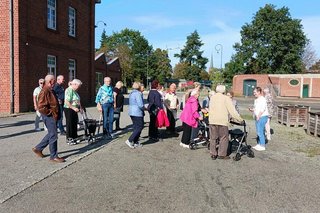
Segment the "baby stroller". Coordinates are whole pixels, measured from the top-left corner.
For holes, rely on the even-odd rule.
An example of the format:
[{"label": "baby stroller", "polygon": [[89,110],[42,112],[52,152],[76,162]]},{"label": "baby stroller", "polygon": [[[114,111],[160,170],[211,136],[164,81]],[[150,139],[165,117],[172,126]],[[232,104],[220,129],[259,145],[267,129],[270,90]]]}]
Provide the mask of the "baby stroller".
[{"label": "baby stroller", "polygon": [[70,138],[67,139],[67,144],[72,145],[74,145],[81,142],[83,140],[88,142],[88,144],[91,144],[95,142],[96,141],[95,134],[97,125],[97,121],[94,119],[89,119],[87,116],[86,110],[84,107],[80,112],[82,120],[83,121],[79,122],[80,129],[82,129],[84,130],[84,134],[83,135],[79,135],[78,138],[74,139]]},{"label": "baby stroller", "polygon": [[246,122],[244,120],[242,123],[238,123],[233,121],[230,121],[230,123],[238,126],[242,126],[243,128],[243,130],[239,129],[235,129],[229,130],[230,140],[229,148],[231,149],[230,152],[231,154],[232,149],[232,145],[237,144],[237,150],[235,155],[233,158],[233,160],[238,161],[241,159],[241,156],[246,155],[250,158],[254,158],[254,153],[251,149],[251,146],[247,144],[246,140],[247,140]]},{"label": "baby stroller", "polygon": [[209,146],[210,144],[209,129],[208,124],[206,119],[203,120],[198,122],[198,126],[199,128],[198,133],[196,138],[192,139],[189,145],[189,147],[192,151],[193,150],[197,149],[199,145],[206,146],[207,146],[209,150]]}]

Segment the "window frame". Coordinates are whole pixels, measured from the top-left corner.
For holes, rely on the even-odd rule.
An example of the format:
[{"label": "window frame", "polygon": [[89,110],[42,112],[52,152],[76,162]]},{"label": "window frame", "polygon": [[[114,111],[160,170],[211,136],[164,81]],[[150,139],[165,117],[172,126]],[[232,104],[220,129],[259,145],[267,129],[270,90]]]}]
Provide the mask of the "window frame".
[{"label": "window frame", "polygon": [[[76,26],[77,22],[76,17],[77,16],[76,13],[76,9],[73,7],[69,6],[68,9],[68,35],[72,37],[76,37]],[[73,15],[72,16],[71,11],[73,11]],[[73,24],[72,22],[73,20]]]},{"label": "window frame", "polygon": [[[68,59],[68,70],[69,74],[68,72],[69,81],[71,81],[76,78],[76,60],[74,59]],[[74,66],[72,66],[74,67],[70,66],[70,62],[73,63]]]},{"label": "window frame", "polygon": [[[47,28],[53,30],[57,30],[57,1],[55,0],[47,0]],[[50,4],[50,3],[54,3],[54,6]]]},{"label": "window frame", "polygon": [[[56,76],[57,64],[57,57],[53,55],[47,55],[47,64],[48,74],[50,74]],[[55,63],[50,63],[52,61]]]}]

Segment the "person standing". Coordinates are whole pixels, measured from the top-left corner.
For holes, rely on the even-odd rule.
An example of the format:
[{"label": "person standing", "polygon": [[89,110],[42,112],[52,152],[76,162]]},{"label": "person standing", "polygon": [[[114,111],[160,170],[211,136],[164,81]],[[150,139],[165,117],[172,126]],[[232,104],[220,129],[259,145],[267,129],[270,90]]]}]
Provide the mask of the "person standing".
[{"label": "person standing", "polygon": [[123,86],[123,82],[119,81],[118,81],[115,86],[114,88],[115,100],[114,119],[115,117],[116,129],[114,130],[118,131],[123,129],[121,128],[120,127],[120,115],[122,111],[123,113],[124,97],[124,96],[121,90]]},{"label": "person standing", "polygon": [[80,87],[83,83],[78,79],[73,79],[70,85],[65,91],[64,109],[66,118],[66,137],[68,141],[72,141],[72,143],[76,143],[78,141],[74,141],[78,138],[77,131],[78,117],[78,113],[81,109],[81,105],[80,98],[79,94],[77,92]]},{"label": "person standing", "polygon": [[173,83],[169,86],[169,90],[165,95],[165,99],[164,103],[167,109],[167,116],[171,126],[167,127],[167,131],[168,131],[172,134],[177,134],[175,129],[176,123],[177,113],[177,109],[179,105],[179,101],[177,96],[176,93],[176,85],[177,84]]},{"label": "person standing", "polygon": [[258,151],[263,151],[266,149],[265,146],[265,126],[268,120],[268,118],[269,114],[267,106],[267,102],[264,96],[263,95],[261,87],[256,87],[253,92],[253,93],[255,97],[254,106],[253,108],[249,108],[250,111],[253,112],[255,120],[258,143],[255,147],[251,147]]},{"label": "person standing", "polygon": [[199,113],[198,106],[198,98],[200,94],[199,90],[194,89],[190,94],[190,96],[186,102],[185,106],[182,111],[180,117],[181,122],[182,120],[182,124],[183,132],[181,140],[180,145],[181,146],[185,148],[189,148],[190,141],[192,138],[192,129],[198,127],[198,120],[202,120],[202,118]]},{"label": "person standing", "polygon": [[97,103],[97,107],[100,112],[102,112],[103,116],[103,133],[106,137],[108,139],[112,139],[113,135],[113,128],[114,110],[115,106],[114,101],[114,97],[115,95],[113,91],[113,87],[111,85],[111,78],[109,77],[105,77],[104,80],[104,85],[99,88],[96,98],[95,102]]},{"label": "person standing", "polygon": [[131,118],[133,125],[133,132],[125,143],[131,148],[141,147],[142,146],[140,142],[139,143],[139,138],[142,130],[144,126],[144,109],[143,98],[141,93],[139,90],[140,86],[140,82],[134,82],[132,86],[132,91],[129,96],[129,113],[128,113]]},{"label": "person standing", "polygon": [[[224,85],[218,85],[216,88],[216,94],[210,98],[209,109],[209,120],[210,142],[210,155],[213,160],[217,159],[231,159],[227,154],[228,147],[229,143],[229,132],[228,128],[229,120],[229,116],[239,122],[242,122],[243,120],[240,116],[236,110],[234,105],[233,105],[232,101],[228,96],[224,95],[226,89]],[[219,141],[219,147],[217,151],[217,141]]]},{"label": "person standing", "polygon": [[265,99],[266,99],[267,103],[268,113],[269,113],[267,122],[265,127],[267,140],[270,141],[271,139],[271,127],[270,125],[271,121],[274,111],[274,99],[268,87],[265,87],[263,91]]},{"label": "person standing", "polygon": [[61,117],[60,118],[58,121],[57,125],[60,132],[60,135],[65,135],[66,133],[64,129],[63,122],[64,103],[65,93],[63,86],[65,80],[63,75],[59,75],[57,78],[57,80],[55,86],[54,85],[53,89],[58,99],[59,104],[59,108]]},{"label": "person standing", "polygon": [[40,112],[38,110],[38,96],[40,92],[42,89],[44,83],[44,79],[40,78],[42,79],[39,79],[38,84],[39,82],[39,86],[34,89],[33,94],[33,98],[34,108],[36,112],[35,125],[35,131],[41,131],[40,127],[39,129],[39,124],[41,116]]},{"label": "person standing", "polygon": [[53,91],[53,87],[55,82],[55,77],[52,75],[47,75],[45,78],[45,83],[42,90],[39,94],[38,101],[38,109],[42,116],[44,122],[48,130],[48,132],[38,145],[31,149],[37,156],[43,158],[44,156],[42,152],[45,147],[49,145],[50,155],[50,161],[58,163],[65,162],[63,158],[58,157],[57,146],[57,138],[58,140],[57,131],[57,121],[60,117],[59,108],[59,104],[56,96]]},{"label": "person standing", "polygon": [[162,97],[160,93],[159,93],[157,89],[159,88],[159,83],[157,80],[153,80],[151,84],[151,89],[148,96],[147,100],[148,104],[148,109],[150,117],[149,127],[148,134],[150,139],[157,142],[158,140],[159,142],[159,134],[158,129],[156,126],[156,120],[159,109],[163,109]]}]

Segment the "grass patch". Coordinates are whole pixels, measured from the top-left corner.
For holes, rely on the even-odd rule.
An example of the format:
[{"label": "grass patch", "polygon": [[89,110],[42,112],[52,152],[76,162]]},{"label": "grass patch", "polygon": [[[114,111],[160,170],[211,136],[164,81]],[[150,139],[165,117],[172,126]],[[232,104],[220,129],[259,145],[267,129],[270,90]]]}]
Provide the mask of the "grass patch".
[{"label": "grass patch", "polygon": [[253,116],[251,115],[253,114],[241,114],[241,117],[245,120],[254,120]]},{"label": "grass patch", "polygon": [[320,147],[313,147],[305,149],[299,148],[295,150],[295,151],[299,152],[304,153],[309,157],[313,157],[319,155],[320,155]]}]

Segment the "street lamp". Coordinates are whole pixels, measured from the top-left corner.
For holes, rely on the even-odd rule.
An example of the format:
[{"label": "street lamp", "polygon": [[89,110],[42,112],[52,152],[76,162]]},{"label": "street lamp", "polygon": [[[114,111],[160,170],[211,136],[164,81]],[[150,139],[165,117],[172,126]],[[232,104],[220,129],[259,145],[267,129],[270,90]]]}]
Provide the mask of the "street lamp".
[{"label": "street lamp", "polygon": [[94,27],[97,28],[99,23],[103,23],[103,24],[106,28],[107,24],[103,21],[98,21],[95,25]]},{"label": "street lamp", "polygon": [[219,55],[219,52],[221,56],[220,65],[220,71],[222,71],[222,60],[223,50],[223,46],[221,44],[217,44],[215,47],[215,49]]}]

